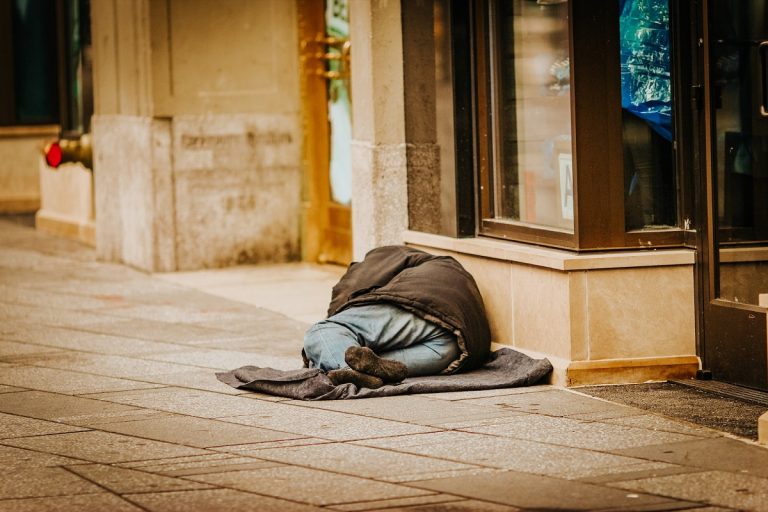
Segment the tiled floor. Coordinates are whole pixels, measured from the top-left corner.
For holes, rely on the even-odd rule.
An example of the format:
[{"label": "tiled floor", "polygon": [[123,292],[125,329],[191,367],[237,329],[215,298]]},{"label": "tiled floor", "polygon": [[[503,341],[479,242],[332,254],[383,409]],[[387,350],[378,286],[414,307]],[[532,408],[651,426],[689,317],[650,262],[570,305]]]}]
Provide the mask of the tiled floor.
[{"label": "tiled floor", "polygon": [[0,221],[0,471],[0,511],[75,510],[143,511],[235,510],[280,511],[342,510],[346,511],[496,512],[522,510],[768,510],[768,450],[710,430],[554,387],[420,395],[333,402],[301,402],[231,389],[215,379],[214,370],[250,364],[287,368],[299,368],[302,334],[308,323],[323,317],[330,290],[344,269],[303,265],[281,265],[166,275],[158,278],[117,265],[98,263],[89,248],[40,235],[27,228]]}]

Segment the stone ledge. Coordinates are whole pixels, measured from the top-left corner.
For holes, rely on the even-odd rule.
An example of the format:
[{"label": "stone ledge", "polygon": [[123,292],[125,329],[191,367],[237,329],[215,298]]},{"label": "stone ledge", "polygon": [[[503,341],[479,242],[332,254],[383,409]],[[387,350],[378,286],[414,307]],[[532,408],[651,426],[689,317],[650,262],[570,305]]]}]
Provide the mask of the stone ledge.
[{"label": "stone ledge", "polygon": [[569,251],[487,238],[456,238],[408,230],[403,233],[404,243],[425,247],[451,251],[464,254],[542,267],[562,271],[571,271],[647,267],[687,265],[694,265],[695,251],[691,249],[664,249],[606,252],[579,254]]},{"label": "stone ledge", "polygon": [[84,243],[95,248],[95,225],[93,221],[84,221],[67,217],[47,210],[41,209],[35,214],[35,226],[37,230],[54,235],[76,240]]},{"label": "stone ledge", "polygon": [[0,213],[30,213],[34,212],[40,208],[40,196],[38,195],[23,197],[8,197],[0,198]]}]

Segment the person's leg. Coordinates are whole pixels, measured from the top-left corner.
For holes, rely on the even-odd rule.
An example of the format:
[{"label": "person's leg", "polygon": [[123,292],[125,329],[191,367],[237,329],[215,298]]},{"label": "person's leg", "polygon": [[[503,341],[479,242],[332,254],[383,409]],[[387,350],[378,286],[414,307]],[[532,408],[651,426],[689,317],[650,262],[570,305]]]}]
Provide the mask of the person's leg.
[{"label": "person's leg", "polygon": [[304,350],[312,366],[327,371],[348,367],[344,357],[345,351],[352,346],[360,346],[357,340],[357,336],[347,327],[329,320],[324,320],[313,325],[306,333],[304,339]]},{"label": "person's leg", "polygon": [[452,333],[445,331],[445,333],[418,344],[414,344],[404,348],[392,350],[378,354],[384,359],[398,361],[404,363],[408,369],[408,377],[413,377],[438,374],[459,357],[460,352],[456,338]]},{"label": "person's leg", "polygon": [[408,311],[390,304],[376,304],[351,308],[333,317],[333,321],[346,326],[358,335],[359,344],[372,350],[384,359],[402,362],[408,367],[407,376],[414,376],[436,374],[444,369],[459,356],[459,350],[455,335],[447,330]]}]

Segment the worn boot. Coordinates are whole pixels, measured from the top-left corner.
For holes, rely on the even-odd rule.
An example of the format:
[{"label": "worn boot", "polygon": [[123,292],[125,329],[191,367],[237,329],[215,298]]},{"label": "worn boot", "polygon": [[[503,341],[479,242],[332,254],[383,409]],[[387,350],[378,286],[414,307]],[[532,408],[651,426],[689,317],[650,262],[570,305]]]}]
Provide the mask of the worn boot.
[{"label": "worn boot", "polygon": [[366,388],[375,389],[381,387],[384,383],[381,378],[360,372],[350,368],[345,368],[343,369],[331,370],[326,373],[334,385],[349,383],[355,384],[359,388]]},{"label": "worn boot", "polygon": [[357,346],[351,346],[345,352],[345,360],[351,368],[360,372],[380,378],[386,383],[396,383],[404,380],[407,376],[407,369],[406,365],[398,361],[384,359],[375,354],[370,348]]}]

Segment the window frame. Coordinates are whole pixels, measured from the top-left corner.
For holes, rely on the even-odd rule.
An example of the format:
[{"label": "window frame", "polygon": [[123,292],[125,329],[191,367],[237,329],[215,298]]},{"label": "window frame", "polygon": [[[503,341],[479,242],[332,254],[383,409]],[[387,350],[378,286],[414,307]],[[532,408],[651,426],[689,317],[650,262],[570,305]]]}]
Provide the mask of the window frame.
[{"label": "window frame", "polygon": [[692,54],[691,29],[677,16],[688,0],[670,0],[671,35],[675,136],[674,160],[676,177],[677,226],[667,229],[626,230],[625,225],[625,202],[619,35],[619,0],[608,1],[596,10],[590,1],[569,0],[569,54],[571,65],[571,116],[574,200],[574,232],[494,218],[493,119],[492,91],[490,67],[495,57],[490,50],[490,12],[497,0],[479,0],[474,3],[471,14],[474,104],[475,162],[478,196],[476,235],[579,251],[585,251],[694,246],[692,180],[692,123],[690,109],[694,104],[691,83],[690,59],[680,58]]}]

